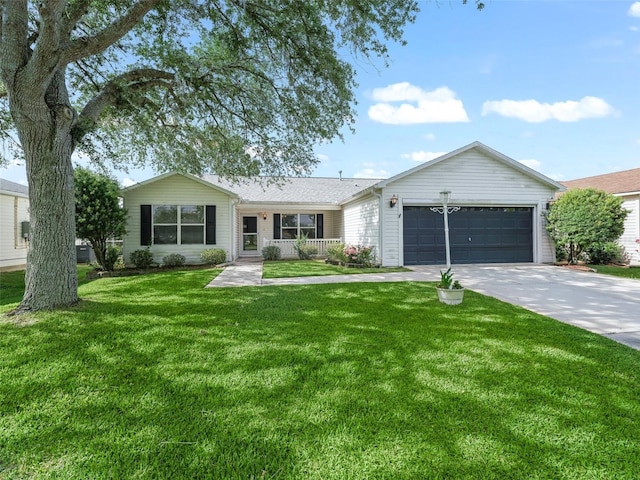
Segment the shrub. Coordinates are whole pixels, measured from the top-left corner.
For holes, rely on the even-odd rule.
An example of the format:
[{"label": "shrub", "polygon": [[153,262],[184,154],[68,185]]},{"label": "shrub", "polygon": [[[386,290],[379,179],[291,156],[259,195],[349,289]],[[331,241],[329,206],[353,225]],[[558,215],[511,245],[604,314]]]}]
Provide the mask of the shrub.
[{"label": "shrub", "polygon": [[264,260],[277,260],[281,259],[281,250],[279,246],[275,245],[270,245],[262,248],[262,255]]},{"label": "shrub", "polygon": [[329,260],[339,262],[345,262],[346,260],[344,255],[345,243],[333,243],[328,246],[326,252],[327,250],[327,256]]},{"label": "shrub", "polygon": [[108,246],[106,250],[106,254],[104,260],[104,269],[107,271],[111,271],[115,269],[116,264],[120,258],[122,252],[120,248],[112,245],[113,246]]},{"label": "shrub", "polygon": [[150,251],[149,247],[133,251],[130,255],[130,260],[136,268],[147,268],[151,266],[154,262],[153,255]]},{"label": "shrub", "polygon": [[205,264],[212,265],[218,265],[226,262],[227,256],[227,252],[222,249],[217,249],[208,249],[201,252],[201,259]]},{"label": "shrub", "polygon": [[355,245],[348,245],[343,249],[343,254],[345,257],[345,263],[351,263],[368,267],[372,266],[374,262],[373,247],[367,246]]},{"label": "shrub", "polygon": [[186,263],[186,257],[180,254],[174,253],[163,257],[163,265],[167,267],[177,267],[182,266]]},{"label": "shrub", "polygon": [[117,260],[114,265],[114,270],[122,270],[126,269],[126,265],[122,256],[119,256]]},{"label": "shrub", "polygon": [[296,235],[296,239],[294,243],[294,249],[297,253],[300,260],[307,260],[318,253],[318,248],[315,246],[307,244],[308,237],[304,234]]},{"label": "shrub", "polygon": [[298,255],[300,259],[304,260],[308,260],[312,258],[313,256],[318,254],[318,249],[317,247],[313,245],[306,244],[299,247],[298,251]]},{"label": "shrub", "polygon": [[307,244],[307,235],[303,234],[299,234],[301,235],[296,235],[296,238],[294,244],[294,250],[298,255],[299,259],[305,259],[304,257],[305,255],[303,251],[303,247]]},{"label": "shrub", "polygon": [[563,194],[551,206],[546,216],[547,220],[546,228],[557,245],[567,245],[569,263],[574,263],[582,259],[581,254],[586,253],[593,245],[604,244],[615,241],[624,232],[624,222],[629,212],[622,207],[622,199],[600,190],[589,188],[571,190]]},{"label": "shrub", "polygon": [[587,248],[586,253],[589,263],[598,265],[599,264],[625,264],[629,262],[629,259],[624,247],[615,242],[609,242],[599,245],[593,245]]}]

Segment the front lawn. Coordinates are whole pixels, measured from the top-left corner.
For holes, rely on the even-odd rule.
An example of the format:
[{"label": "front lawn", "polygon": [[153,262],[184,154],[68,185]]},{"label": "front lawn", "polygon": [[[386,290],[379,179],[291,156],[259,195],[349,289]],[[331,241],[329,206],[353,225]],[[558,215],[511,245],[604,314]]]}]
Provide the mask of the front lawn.
[{"label": "front lawn", "polygon": [[375,268],[359,268],[328,264],[321,260],[286,260],[284,261],[265,261],[263,264],[263,278],[278,278],[331,275],[348,274],[388,273],[410,271],[409,269],[403,267]]},{"label": "front lawn", "polygon": [[609,265],[588,265],[592,268],[595,269],[597,273],[611,275],[628,278],[640,279],[640,267],[625,267]]},{"label": "front lawn", "polygon": [[[25,270],[18,270],[20,271],[4,272],[0,272],[0,306],[2,305],[16,303],[21,301],[24,293],[25,285]],[[86,277],[86,273],[94,269],[90,265],[84,264],[80,264],[77,266],[78,278],[78,284],[81,285],[90,281]],[[5,310],[0,308],[0,312]]]},{"label": "front lawn", "polygon": [[372,283],[204,289],[216,270],[196,270],[95,280],[80,287],[82,302],[76,307],[18,318],[0,316],[0,479],[218,478],[295,479],[537,478],[594,479],[634,478],[640,470],[640,352],[605,338],[469,291],[458,308],[440,304],[431,283]]}]

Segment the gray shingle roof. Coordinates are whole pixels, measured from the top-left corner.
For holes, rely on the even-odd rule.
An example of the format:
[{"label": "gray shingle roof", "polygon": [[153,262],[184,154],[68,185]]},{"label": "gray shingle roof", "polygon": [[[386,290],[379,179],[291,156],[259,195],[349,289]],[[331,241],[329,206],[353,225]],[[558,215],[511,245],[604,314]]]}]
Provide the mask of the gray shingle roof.
[{"label": "gray shingle roof", "polygon": [[203,180],[235,193],[246,203],[258,202],[263,203],[322,203],[339,204],[360,192],[378,183],[380,179],[367,179],[308,177],[286,177],[277,183],[269,183],[270,179],[266,178],[254,179],[242,179],[237,184],[213,175],[204,175]]},{"label": "gray shingle roof", "polygon": [[4,191],[13,192],[25,195],[28,195],[29,189],[28,187],[5,179],[0,179],[0,190]]}]

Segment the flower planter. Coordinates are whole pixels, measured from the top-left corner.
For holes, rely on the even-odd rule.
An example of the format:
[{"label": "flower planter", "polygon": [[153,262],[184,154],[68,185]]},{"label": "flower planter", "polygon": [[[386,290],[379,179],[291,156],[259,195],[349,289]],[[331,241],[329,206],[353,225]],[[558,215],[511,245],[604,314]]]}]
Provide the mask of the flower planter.
[{"label": "flower planter", "polygon": [[462,303],[464,294],[464,288],[460,289],[447,289],[437,288],[438,297],[441,302],[450,305],[457,305]]}]

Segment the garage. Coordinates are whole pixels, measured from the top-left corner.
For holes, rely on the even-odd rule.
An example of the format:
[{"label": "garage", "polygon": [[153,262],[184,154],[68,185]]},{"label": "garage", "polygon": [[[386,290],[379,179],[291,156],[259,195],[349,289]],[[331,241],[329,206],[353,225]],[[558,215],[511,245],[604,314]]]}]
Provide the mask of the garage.
[{"label": "garage", "polygon": [[[449,224],[451,263],[456,264],[533,262],[533,207],[511,207],[475,206],[462,207],[449,215]],[[427,206],[403,206],[404,265],[446,264],[443,214],[433,211]]]}]

